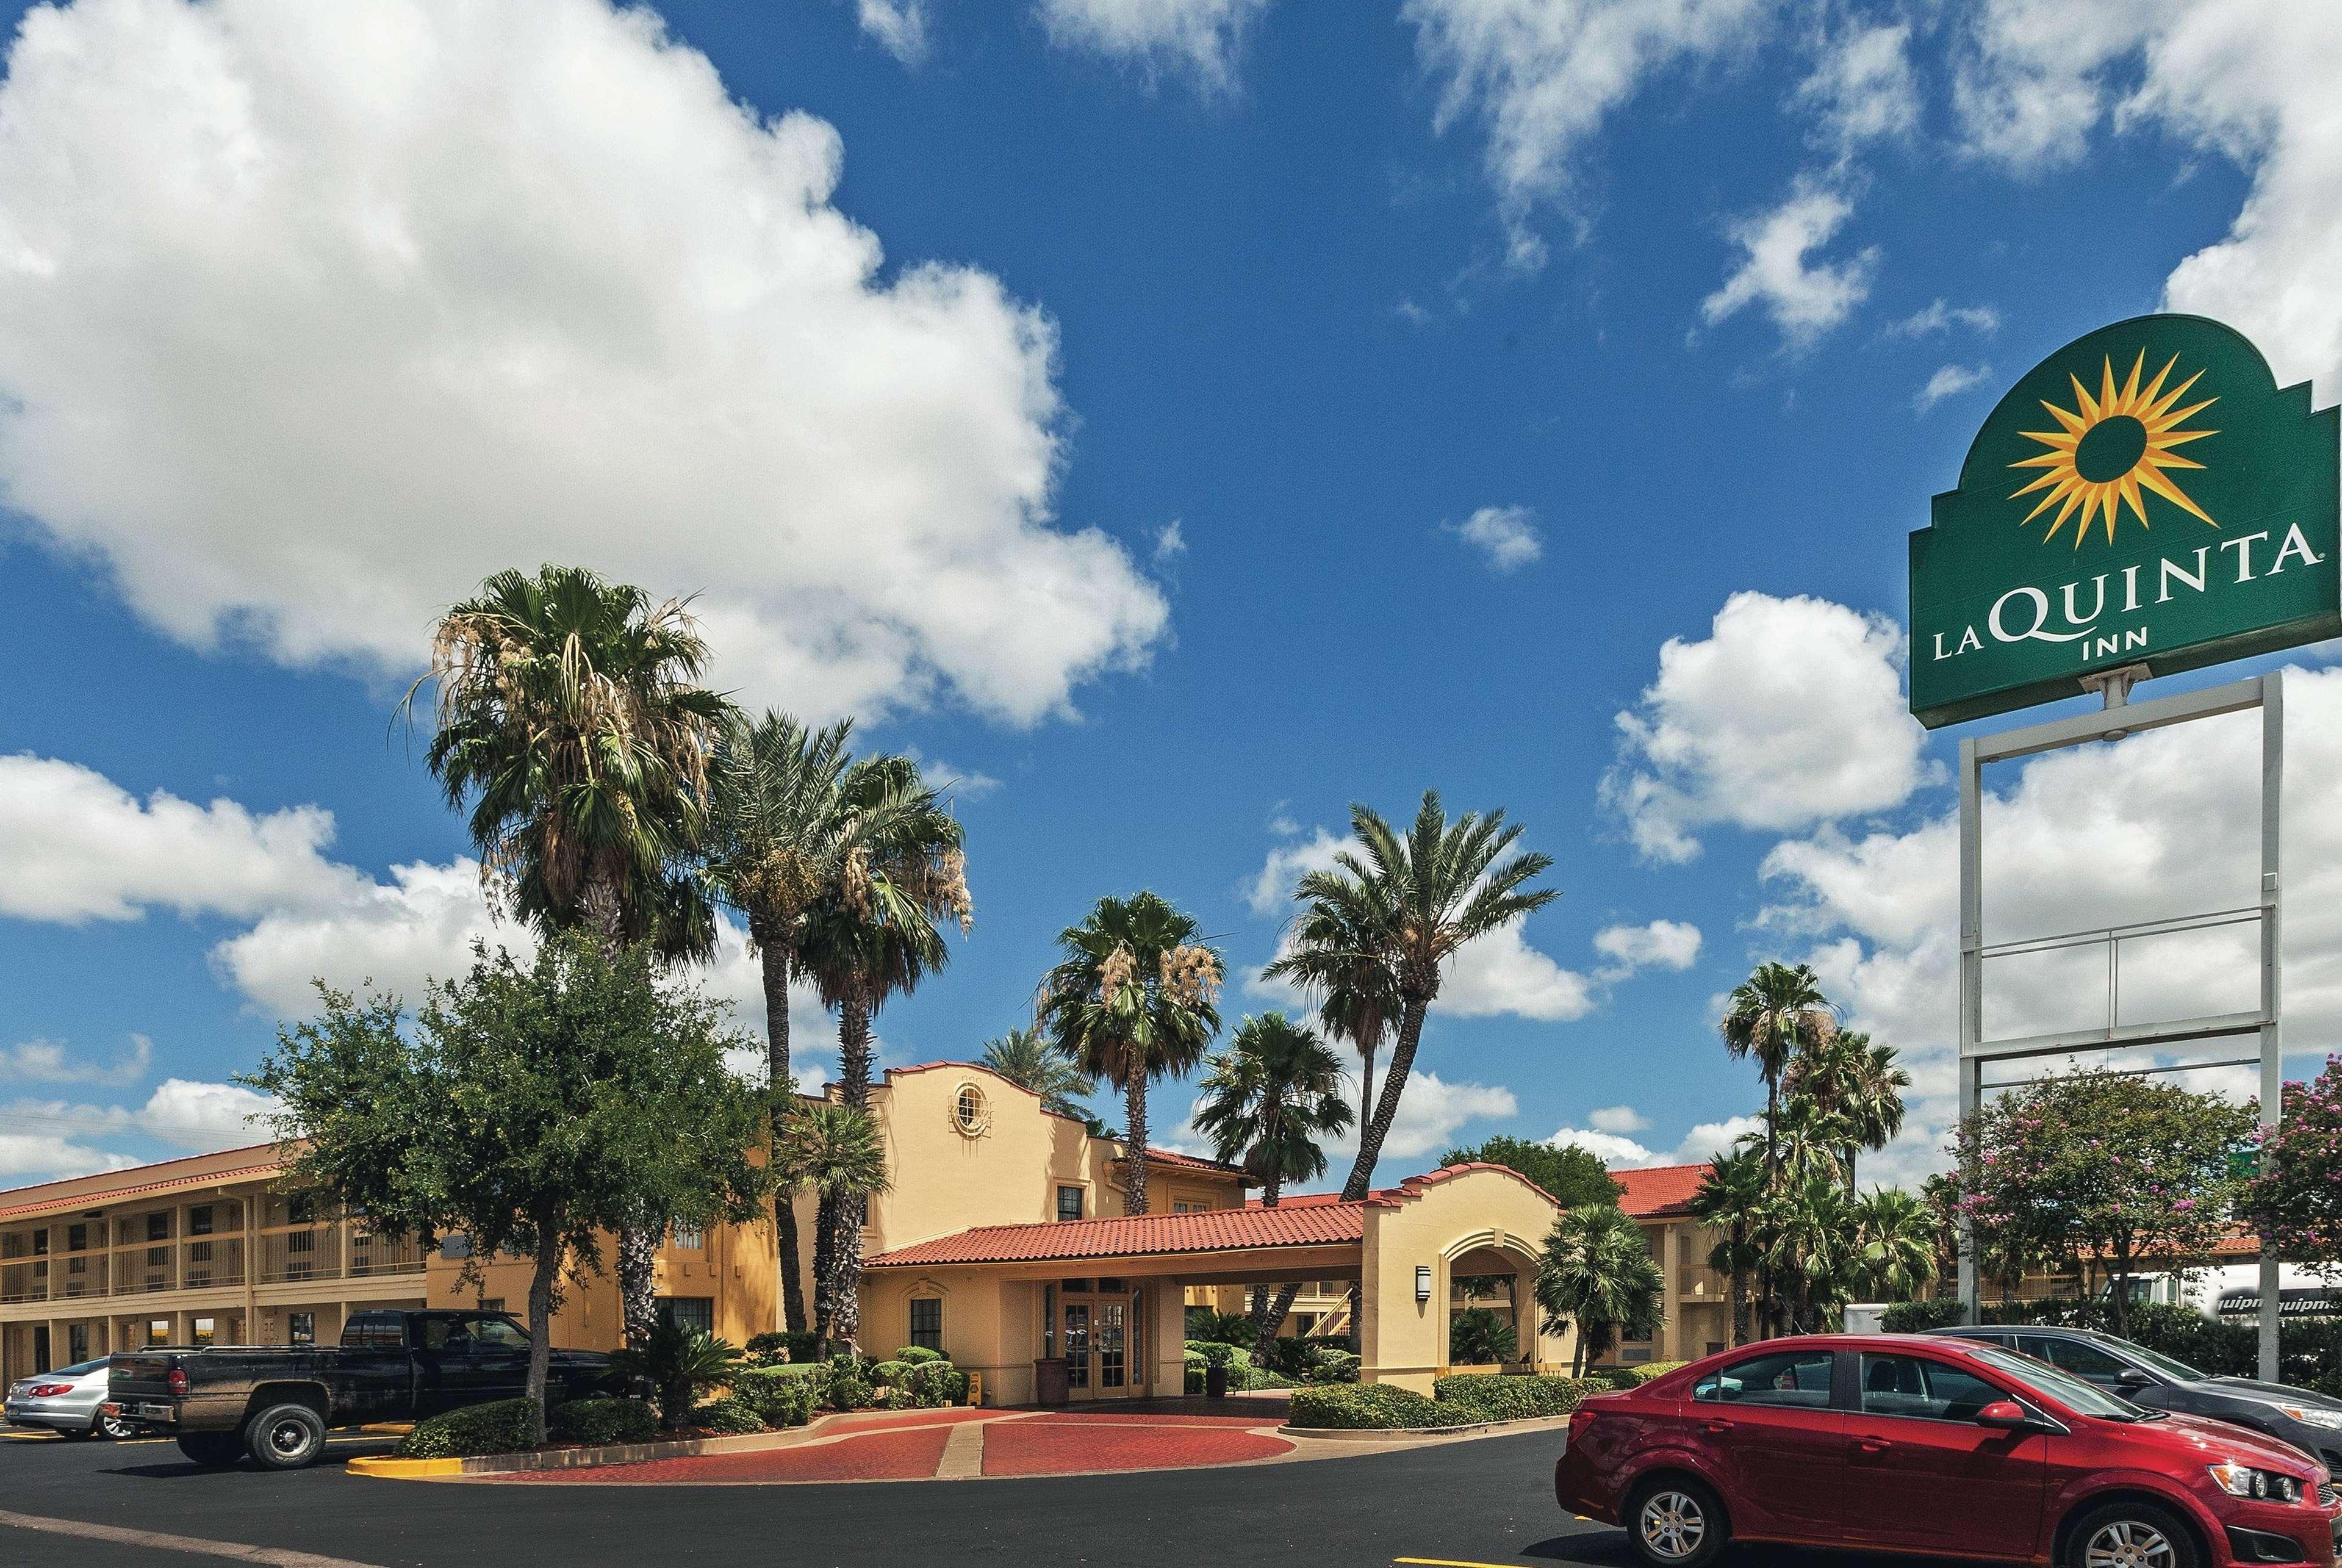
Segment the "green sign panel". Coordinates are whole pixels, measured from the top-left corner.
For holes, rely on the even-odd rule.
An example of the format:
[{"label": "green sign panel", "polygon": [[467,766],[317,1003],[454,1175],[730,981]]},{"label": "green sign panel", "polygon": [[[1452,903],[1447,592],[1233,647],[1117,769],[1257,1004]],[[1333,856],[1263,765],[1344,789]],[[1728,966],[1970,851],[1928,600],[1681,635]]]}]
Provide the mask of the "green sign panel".
[{"label": "green sign panel", "polygon": [[2141,317],[2099,329],[2060,349],[2022,377],[1994,408],[1968,449],[1957,489],[1933,498],[1930,526],[1910,535],[1911,708],[1930,729],[2079,694],[2084,675],[2138,664],[2158,676],[2342,635],[2342,525],[2337,525],[2337,453],[2342,453],[2342,420],[2335,408],[2313,410],[2307,384],[2280,389],[2257,349],[2239,333],[2207,318],[2175,315]]}]

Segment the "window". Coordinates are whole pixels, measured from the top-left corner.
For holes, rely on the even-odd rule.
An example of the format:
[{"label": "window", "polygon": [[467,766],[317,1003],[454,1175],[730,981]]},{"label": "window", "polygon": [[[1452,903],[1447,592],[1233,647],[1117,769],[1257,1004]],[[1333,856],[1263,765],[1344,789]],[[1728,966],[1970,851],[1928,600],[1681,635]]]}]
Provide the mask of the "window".
[{"label": "window", "polygon": [[208,1317],[196,1317],[193,1322],[192,1342],[197,1346],[208,1346],[215,1342],[215,1321]]},{"label": "window", "polygon": [[147,1343],[151,1346],[168,1345],[171,1336],[171,1324],[169,1320],[149,1320],[147,1326]]},{"label": "window", "polygon": [[2018,1337],[2017,1348],[2022,1352],[2102,1386],[2113,1386],[2121,1372],[2127,1370],[2126,1363],[2102,1348],[2083,1341],[2026,1335]]},{"label": "window", "polygon": [[68,1327],[69,1352],[74,1362],[77,1363],[90,1360],[90,1330],[88,1324],[73,1324]]},{"label": "window", "polygon": [[462,1322],[475,1348],[497,1350],[527,1351],[530,1342],[528,1335],[516,1325],[501,1316],[465,1317]]},{"label": "window", "polygon": [[1693,1389],[1694,1401],[1824,1409],[1829,1404],[1834,1355],[1830,1351],[1810,1351],[1776,1352],[1739,1362],[1701,1379]]},{"label": "window", "polygon": [[442,1258],[462,1259],[470,1257],[472,1252],[470,1239],[465,1232],[449,1232],[439,1239],[439,1251]]},{"label": "window", "polygon": [[956,1091],[953,1110],[954,1124],[962,1136],[974,1137],[983,1133],[987,1124],[987,1107],[984,1092],[975,1083],[962,1083]]},{"label": "window", "polygon": [[1056,1188],[1056,1219],[1062,1221],[1083,1219],[1085,1201],[1084,1189],[1076,1185],[1060,1185]]},{"label": "window", "polygon": [[714,1332],[713,1305],[712,1298],[659,1297],[656,1302],[660,1319],[693,1332],[709,1333]]},{"label": "window", "polygon": [[171,1216],[166,1212],[157,1212],[146,1215],[146,1240],[151,1241],[167,1241],[171,1235]]},{"label": "window", "polygon": [[[406,1342],[403,1318],[396,1312],[365,1312],[353,1315],[345,1325],[341,1337],[344,1347],[382,1350],[400,1350]],[[296,1331],[303,1319],[310,1319],[313,1331],[314,1320],[310,1313],[293,1314]]]},{"label": "window", "polygon": [[88,1245],[88,1226],[85,1223],[70,1225],[67,1230],[67,1248],[69,1251],[79,1252],[86,1250]]},{"label": "window", "polygon": [[2008,1398],[2001,1389],[1958,1367],[1915,1356],[1865,1353],[1861,1357],[1862,1411],[1867,1414],[1972,1422],[1985,1405]]},{"label": "window", "polygon": [[501,1312],[505,1310],[505,1299],[482,1296],[476,1303],[482,1312]]},{"label": "window", "polygon": [[313,1193],[295,1193],[286,1199],[287,1222],[294,1225],[312,1224],[315,1219],[315,1200]]},{"label": "window", "polygon": [[188,1211],[188,1234],[193,1235],[210,1235],[214,1229],[214,1211],[210,1205],[193,1207]]},{"label": "window", "polygon": [[289,1330],[288,1334],[289,1342],[295,1345],[313,1345],[315,1342],[315,1312],[296,1312],[288,1314]]},{"label": "window", "polygon": [[677,1250],[697,1251],[704,1249],[704,1233],[702,1228],[696,1225],[679,1224],[672,1228],[670,1241],[671,1247]]},{"label": "window", "polygon": [[31,1231],[32,1248],[32,1255],[35,1257],[45,1256],[49,1251],[49,1233],[46,1229]]},{"label": "window", "polygon": [[285,1239],[287,1252],[309,1252],[315,1251],[315,1232],[312,1231],[303,1231],[288,1234]]},{"label": "window", "polygon": [[942,1303],[940,1299],[913,1299],[909,1304],[909,1343],[915,1346],[942,1352]]}]

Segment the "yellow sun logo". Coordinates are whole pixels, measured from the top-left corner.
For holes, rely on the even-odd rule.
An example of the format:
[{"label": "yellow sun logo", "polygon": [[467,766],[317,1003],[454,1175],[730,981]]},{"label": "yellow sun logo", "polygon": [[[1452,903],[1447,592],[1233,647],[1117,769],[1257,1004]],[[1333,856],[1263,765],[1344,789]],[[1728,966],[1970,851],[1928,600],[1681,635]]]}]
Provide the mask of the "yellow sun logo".
[{"label": "yellow sun logo", "polygon": [[2101,390],[2095,400],[2077,377],[2070,375],[2077,407],[2069,411],[2044,399],[2043,406],[2061,427],[2057,432],[2021,432],[2050,450],[2009,465],[2013,467],[2047,470],[2012,495],[2013,499],[2045,489],[2048,492],[2022,521],[2026,525],[2055,505],[2059,508],[2044,538],[2045,544],[2079,510],[2073,543],[2077,550],[2101,513],[2107,539],[2113,541],[2120,506],[2126,502],[2143,527],[2149,527],[2141,491],[2151,491],[2215,528],[2219,525],[2186,495],[2166,471],[2205,467],[2172,449],[2218,431],[2179,427],[2217,397],[2175,408],[2202,374],[2200,370],[2167,393],[2162,390],[2177,360],[2176,355],[2143,389],[2141,386],[2144,350],[2118,390],[2109,357],[2103,360]]}]

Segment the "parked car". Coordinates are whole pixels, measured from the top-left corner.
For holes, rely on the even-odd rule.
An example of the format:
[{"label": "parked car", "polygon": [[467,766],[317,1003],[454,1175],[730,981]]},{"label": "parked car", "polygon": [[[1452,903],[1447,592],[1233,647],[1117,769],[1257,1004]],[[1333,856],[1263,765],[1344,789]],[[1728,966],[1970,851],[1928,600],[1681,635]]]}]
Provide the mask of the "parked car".
[{"label": "parked car", "polygon": [[130,1423],[100,1409],[108,1395],[108,1362],[100,1360],[75,1364],[18,1381],[8,1389],[0,1412],[9,1424],[55,1431],[77,1437],[125,1438],[135,1430]]},{"label": "parked car", "polygon": [[1706,1358],[1632,1390],[1587,1397],[1574,1415],[1554,1483],[1560,1505],[1578,1515],[1626,1526],[1639,1558],[1653,1568],[1702,1568],[1730,1539],[2054,1564],[2060,1568],[2215,1568],[2262,1563],[2333,1564],[2342,1527],[2342,1494],[2300,1451],[2237,1427],[2141,1407],[2050,1365],[2001,1348],[1948,1337],[1829,1335],[1772,1341]]},{"label": "parked car", "polygon": [[[330,1428],[415,1420],[474,1404],[519,1397],[524,1392],[531,1342],[526,1329],[501,1312],[370,1311],[351,1314],[337,1347],[225,1347],[152,1350],[112,1356],[112,1394],[103,1409],[138,1426],[171,1432],[186,1456],[206,1465],[227,1465],[245,1455],[268,1469],[301,1469],[320,1458]],[[547,1402],[618,1390],[622,1382],[606,1354],[552,1350]]]},{"label": "parked car", "polygon": [[2303,1450],[2323,1464],[2329,1477],[2342,1479],[2342,1401],[2289,1385],[2209,1374],[2131,1342],[2087,1330],[2033,1325],[1983,1325],[1929,1331],[1935,1334],[1998,1345],[2047,1362],[2135,1404],[2226,1422],[2267,1433]]}]

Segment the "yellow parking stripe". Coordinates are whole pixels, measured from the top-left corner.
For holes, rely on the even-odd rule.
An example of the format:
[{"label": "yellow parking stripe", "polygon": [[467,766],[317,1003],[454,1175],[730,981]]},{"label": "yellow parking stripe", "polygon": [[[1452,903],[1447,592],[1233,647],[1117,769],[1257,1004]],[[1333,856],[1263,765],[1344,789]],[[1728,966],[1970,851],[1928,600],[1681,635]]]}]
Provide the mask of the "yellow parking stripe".
[{"label": "yellow parking stripe", "polygon": [[1517,1568],[1517,1564],[1503,1564],[1482,1563],[1464,1560],[1439,1559],[1422,1557],[1396,1557],[1391,1561],[1396,1564],[1411,1565],[1411,1568]]}]

